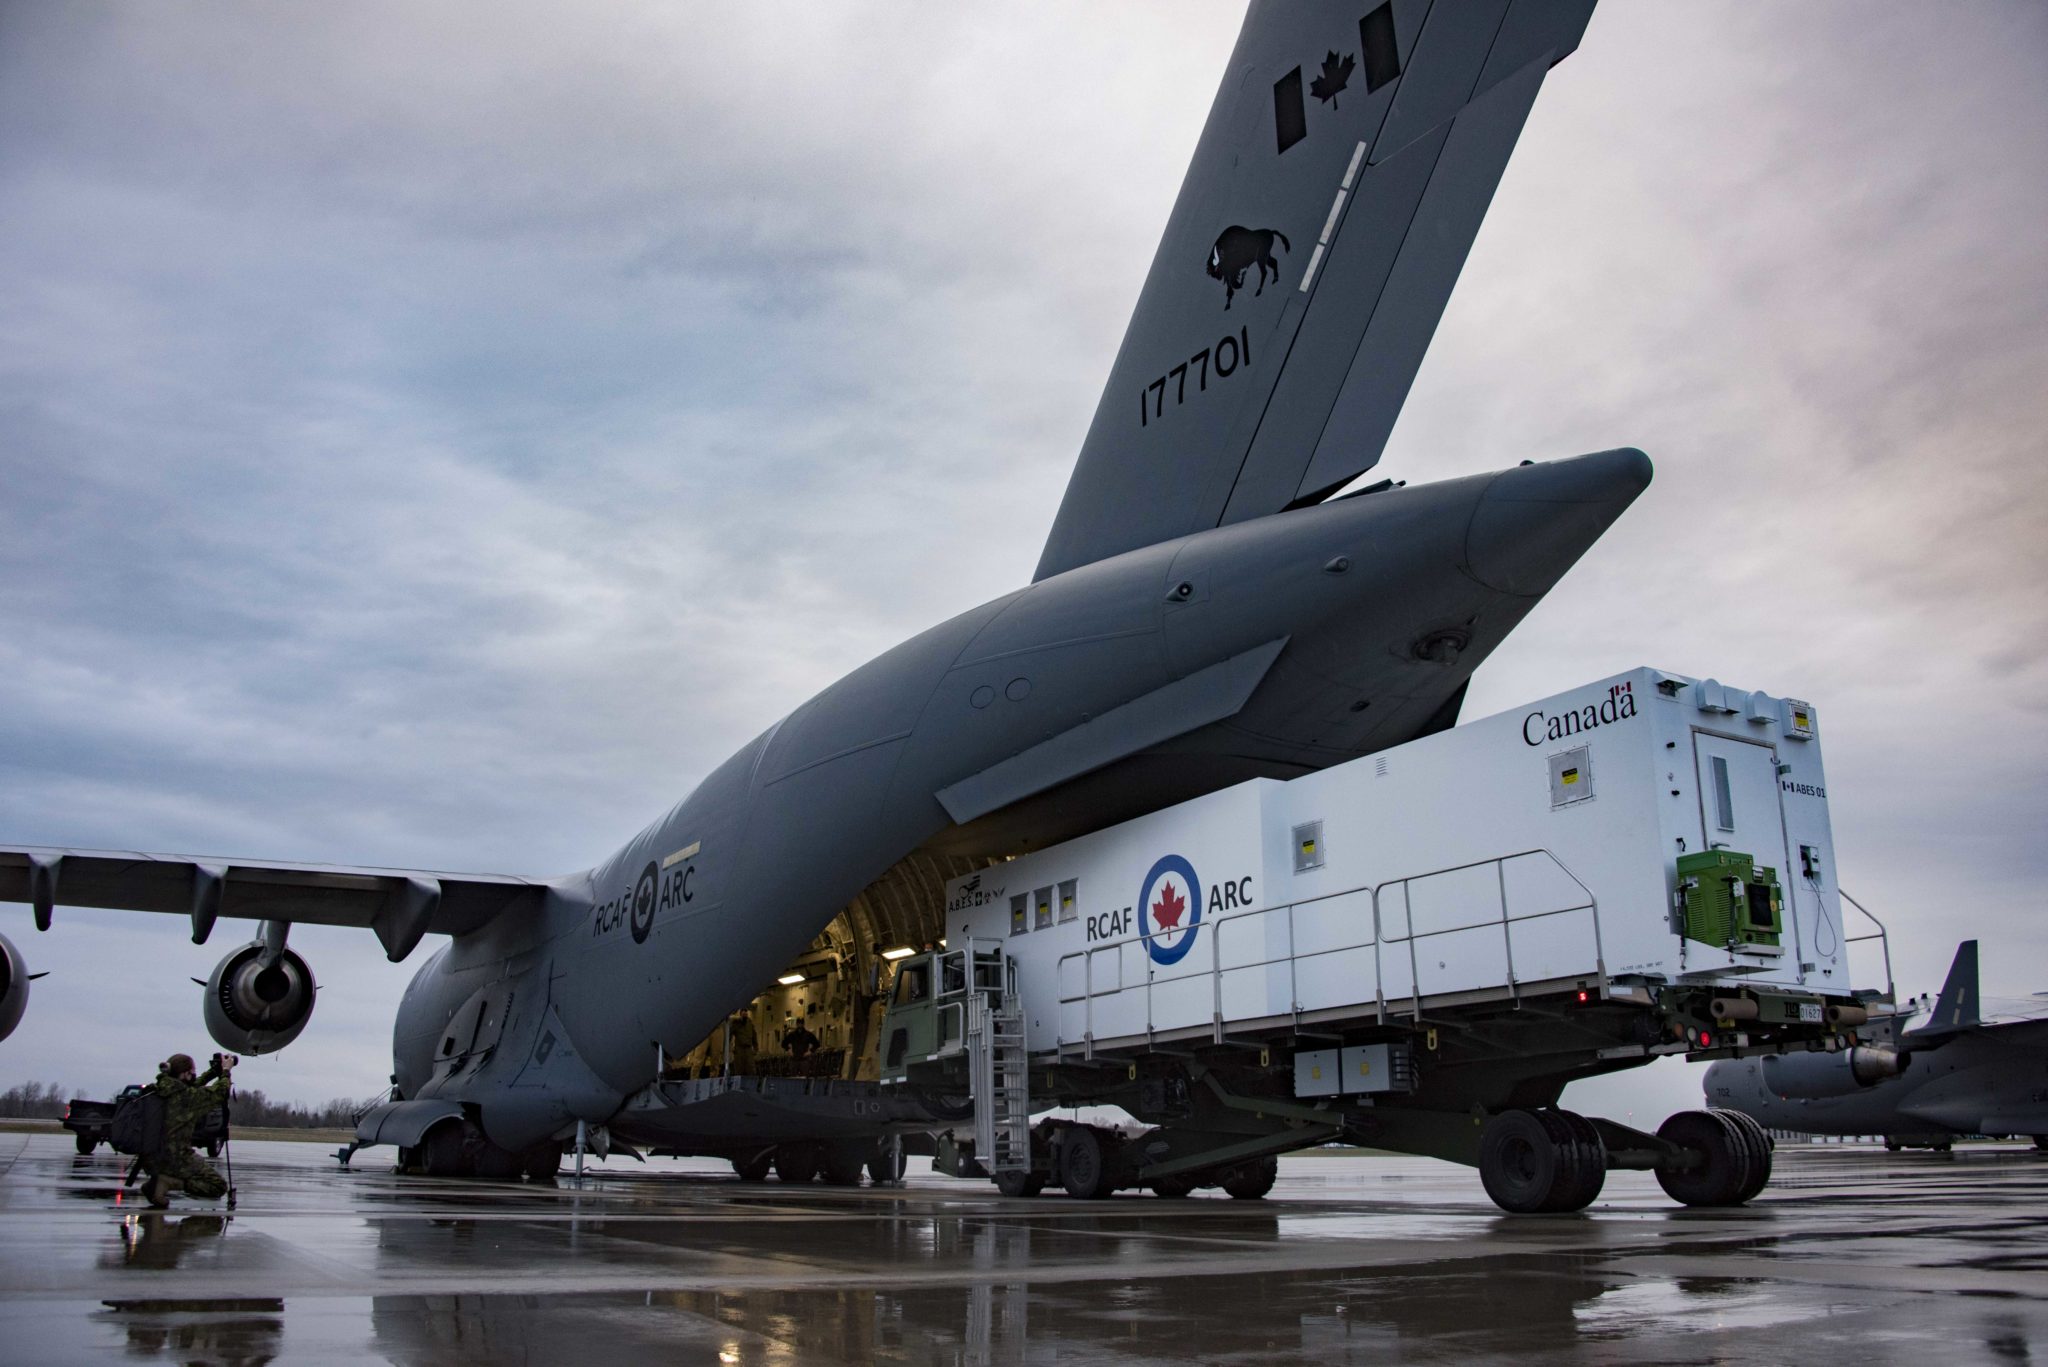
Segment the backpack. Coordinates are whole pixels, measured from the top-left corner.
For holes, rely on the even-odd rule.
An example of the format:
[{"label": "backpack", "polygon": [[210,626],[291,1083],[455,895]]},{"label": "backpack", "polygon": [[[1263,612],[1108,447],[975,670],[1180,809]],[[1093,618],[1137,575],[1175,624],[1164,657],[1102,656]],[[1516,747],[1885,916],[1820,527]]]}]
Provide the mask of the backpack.
[{"label": "backpack", "polygon": [[165,1101],[153,1085],[118,1102],[110,1127],[110,1142],[115,1151],[145,1158],[155,1158],[164,1147],[167,1113]]}]

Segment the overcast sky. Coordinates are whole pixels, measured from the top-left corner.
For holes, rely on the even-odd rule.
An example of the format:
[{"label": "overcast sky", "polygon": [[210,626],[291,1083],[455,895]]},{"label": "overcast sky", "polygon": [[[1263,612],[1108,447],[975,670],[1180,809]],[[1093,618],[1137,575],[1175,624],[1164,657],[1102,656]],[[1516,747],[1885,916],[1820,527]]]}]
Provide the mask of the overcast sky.
[{"label": "overcast sky", "polygon": [[[1239,5],[488,6],[0,3],[0,841],[553,875],[596,862],[753,733],[911,632],[1027,581],[1237,29]],[[1477,675],[1468,717],[1643,663],[1811,699],[1820,709],[1842,883],[1891,923],[1901,990],[1935,988],[1958,938],[1982,937],[1987,992],[2048,990],[2048,451],[2048,7],[1980,3],[1608,5],[1539,100],[1377,475],[1421,481],[1632,443],[1658,462],[1656,484]],[[207,1051],[196,988],[236,930],[196,948],[175,919],[68,911],[46,936],[16,907],[0,923],[46,977],[0,1059],[0,1084],[37,1077],[104,1094],[172,1050]],[[367,933],[298,929],[324,989],[307,1035],[242,1080],[295,1100],[370,1094],[388,1072],[388,1020],[412,966],[389,966]],[[1698,1070],[1668,1065],[1577,1099],[1616,1115],[1697,1104]]]}]

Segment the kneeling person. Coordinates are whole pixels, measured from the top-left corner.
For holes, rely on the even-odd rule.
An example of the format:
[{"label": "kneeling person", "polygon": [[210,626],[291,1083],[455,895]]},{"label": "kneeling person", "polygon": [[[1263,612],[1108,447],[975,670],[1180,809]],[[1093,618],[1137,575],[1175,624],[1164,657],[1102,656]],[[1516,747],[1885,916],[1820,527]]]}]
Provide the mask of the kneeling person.
[{"label": "kneeling person", "polygon": [[217,1054],[204,1076],[196,1076],[196,1065],[190,1055],[176,1054],[165,1060],[154,1086],[164,1105],[164,1144],[152,1166],[153,1175],[145,1190],[150,1205],[167,1207],[171,1191],[180,1191],[197,1198],[216,1199],[228,1189],[220,1174],[192,1148],[192,1136],[201,1119],[227,1100],[235,1057]]}]

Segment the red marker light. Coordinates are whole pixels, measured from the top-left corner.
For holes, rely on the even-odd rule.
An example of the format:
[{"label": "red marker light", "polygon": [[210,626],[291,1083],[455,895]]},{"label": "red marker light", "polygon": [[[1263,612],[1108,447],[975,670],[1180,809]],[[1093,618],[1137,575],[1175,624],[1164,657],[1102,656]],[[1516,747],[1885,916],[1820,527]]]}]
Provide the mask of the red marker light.
[{"label": "red marker light", "polygon": [[1577,992],[1577,1000],[1580,1004],[1584,1004],[1588,1002],[1590,998],[1589,992],[1582,989]]},{"label": "red marker light", "polygon": [[1702,1048],[1712,1047],[1712,1036],[1710,1031],[1702,1030],[1699,1035],[1699,1043]]}]

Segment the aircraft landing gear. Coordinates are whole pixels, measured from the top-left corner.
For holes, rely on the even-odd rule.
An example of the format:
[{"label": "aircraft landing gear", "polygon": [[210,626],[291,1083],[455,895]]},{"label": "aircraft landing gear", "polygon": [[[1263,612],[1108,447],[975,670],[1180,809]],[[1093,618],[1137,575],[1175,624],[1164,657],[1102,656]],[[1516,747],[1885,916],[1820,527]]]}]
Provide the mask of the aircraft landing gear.
[{"label": "aircraft landing gear", "polygon": [[741,1181],[749,1183],[760,1183],[767,1179],[773,1165],[774,1152],[765,1148],[757,1153],[732,1157],[730,1161],[735,1172]]},{"label": "aircraft landing gear", "polygon": [[816,1148],[802,1143],[780,1146],[774,1154],[773,1165],[778,1180],[784,1183],[797,1184],[810,1183],[818,1175],[820,1155]]},{"label": "aircraft landing gear", "polygon": [[1553,1108],[1508,1110],[1492,1117],[1481,1134],[1479,1166],[1483,1187],[1499,1207],[1512,1213],[1565,1213],[1585,1209],[1603,1190],[1607,1165],[1607,1152],[1600,1133],[1590,1121],[1574,1113]]},{"label": "aircraft landing gear", "polygon": [[852,1187],[860,1185],[867,1158],[864,1148],[858,1145],[834,1145],[825,1148],[820,1157],[821,1176],[826,1183],[833,1186]]}]

